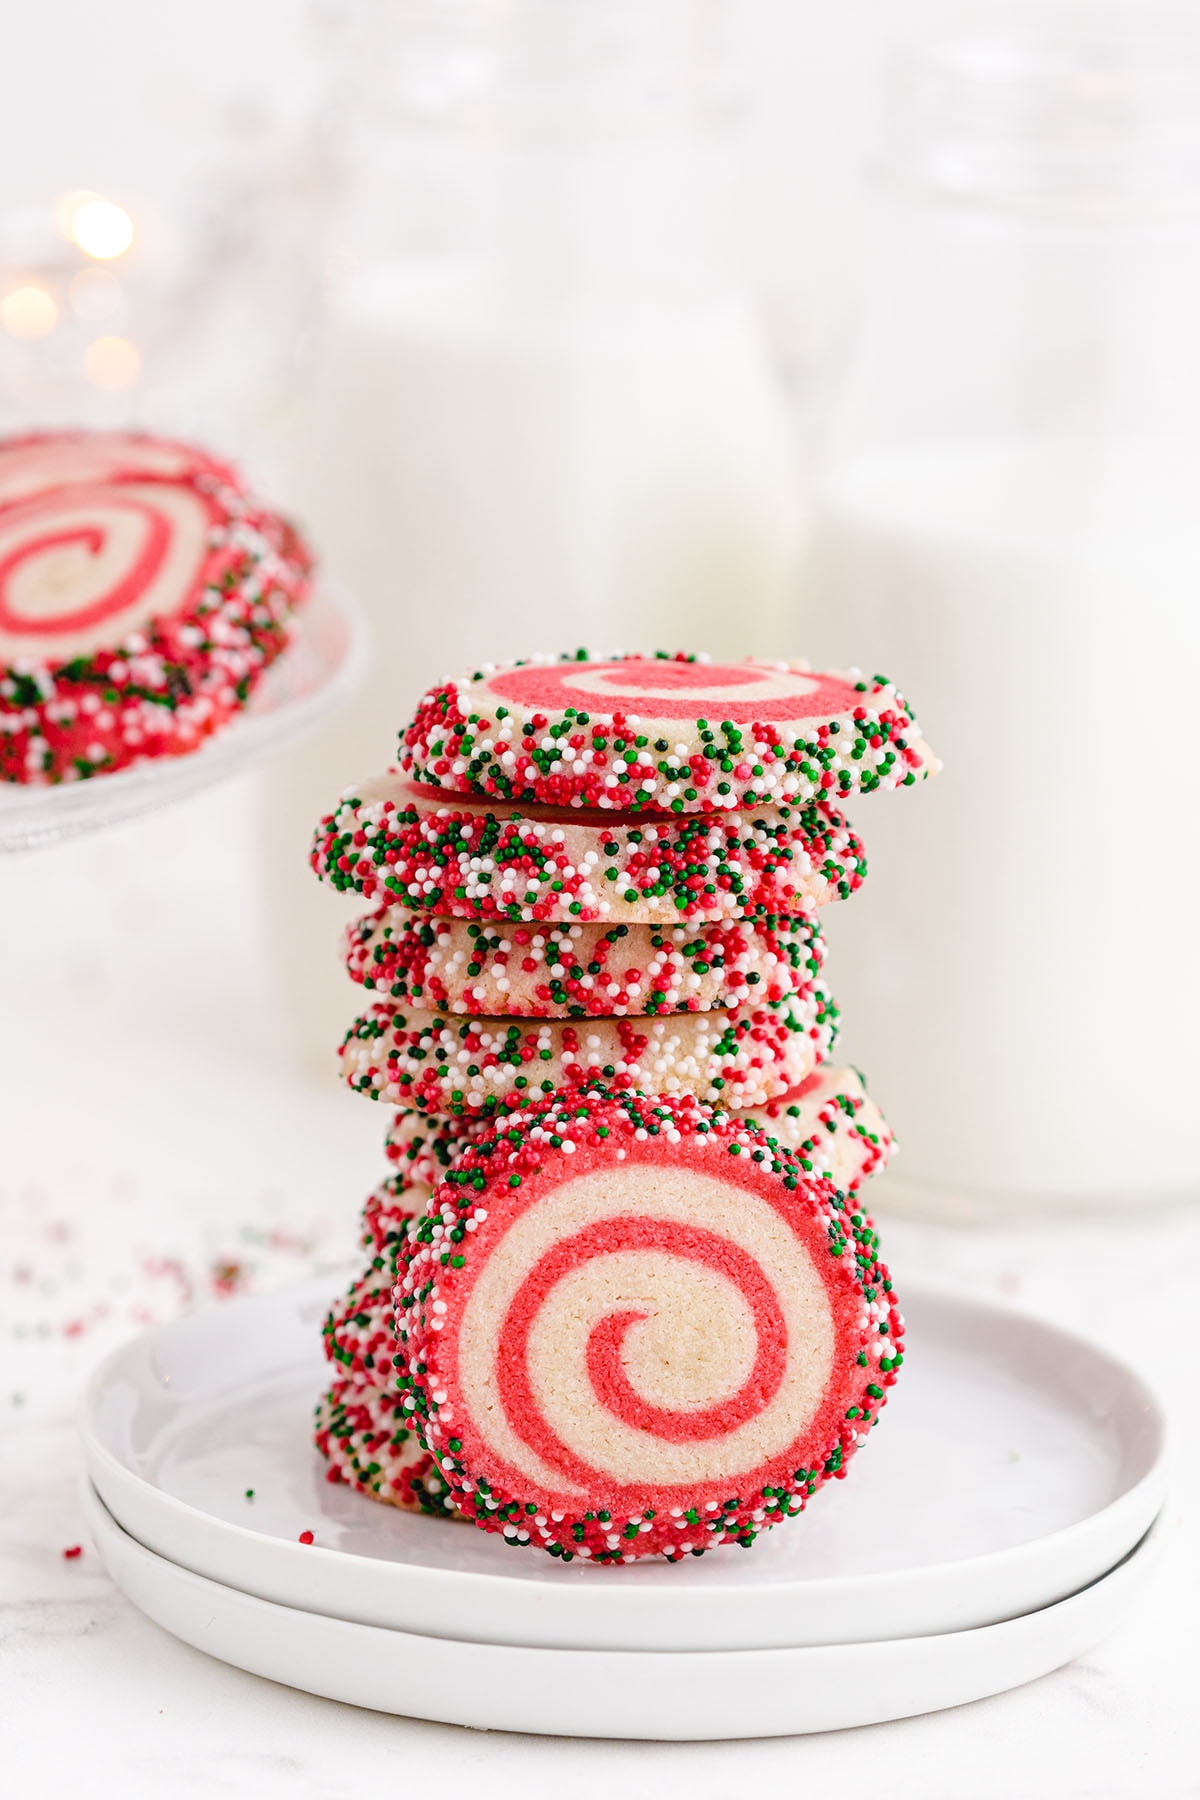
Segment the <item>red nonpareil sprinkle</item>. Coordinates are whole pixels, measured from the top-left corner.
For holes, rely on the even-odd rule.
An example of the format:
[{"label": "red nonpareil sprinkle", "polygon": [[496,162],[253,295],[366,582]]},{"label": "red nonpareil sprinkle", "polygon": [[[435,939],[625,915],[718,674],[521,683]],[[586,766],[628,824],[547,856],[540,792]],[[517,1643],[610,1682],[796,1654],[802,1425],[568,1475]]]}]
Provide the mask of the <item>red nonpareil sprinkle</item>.
[{"label": "red nonpareil sprinkle", "polygon": [[82,1545],[76,1544],[71,1546],[65,1547],[62,1551],[62,1555],[65,1560],[74,1560],[80,1558],[82,1554]]},{"label": "red nonpareil sprinkle", "polygon": [[792,800],[803,806],[823,792],[845,794],[913,784],[919,774],[890,740],[899,730],[922,751],[921,774],[934,772],[937,762],[922,742],[907,705],[883,676],[868,681],[857,671],[815,673],[805,664],[746,662],[724,665],[688,656],[594,660],[581,653],[480,669],[443,683],[426,693],[401,738],[401,767],[418,779],[455,793],[640,814],[664,805],[676,814]]},{"label": "red nonpareil sprinkle", "polygon": [[457,1516],[448,1502],[449,1488],[436,1462],[422,1447],[400,1393],[386,1387],[356,1387],[351,1381],[339,1379],[318,1403],[315,1418],[315,1444],[330,1463],[327,1480],[346,1484],[400,1509],[449,1520]]},{"label": "red nonpareil sprinkle", "polygon": [[[431,1196],[428,1210],[399,1249],[395,1301],[400,1402],[446,1482],[455,1511],[515,1546],[535,1544],[557,1557],[608,1564],[661,1554],[674,1562],[727,1542],[750,1546],[762,1531],[802,1510],[826,1479],[838,1473],[864,1443],[903,1356],[903,1325],[870,1220],[826,1179],[803,1172],[799,1160],[763,1130],[685,1097],[615,1092],[598,1083],[579,1086],[498,1116],[491,1137],[476,1137]],[[793,1232],[828,1295],[837,1348],[830,1353],[820,1411],[807,1415],[791,1440],[729,1485],[678,1479],[673,1458],[626,1488],[570,1450],[572,1491],[544,1486],[514,1463],[498,1463],[459,1377],[459,1326],[465,1296],[491,1256],[504,1254],[521,1297],[507,1316],[501,1311],[483,1355],[494,1369],[511,1429],[527,1443],[551,1444],[552,1426],[526,1376],[549,1293],[580,1264],[581,1246],[592,1259],[622,1253],[636,1242],[697,1263],[726,1241],[727,1219],[738,1217],[743,1191],[773,1207],[781,1229]],[[650,1217],[634,1233],[637,1187],[622,1196],[623,1213],[581,1226],[578,1215],[540,1263],[517,1265],[515,1228],[557,1193],[617,1160],[633,1171],[670,1168],[721,1187],[700,1230]],[[607,1422],[622,1405],[658,1443],[682,1442],[664,1411],[641,1423],[637,1394],[594,1356],[594,1337],[577,1385]],[[759,1380],[782,1383],[787,1366],[787,1333],[755,1324],[763,1364],[737,1403],[746,1413],[705,1420],[713,1451],[763,1402]],[[761,1285],[748,1262],[737,1280],[759,1320],[779,1303],[769,1252]]]},{"label": "red nonpareil sprinkle", "polygon": [[[811,913],[826,902],[847,897],[861,885],[867,869],[862,844],[841,813],[822,802],[806,808],[783,803],[723,815],[658,811],[623,819],[581,809],[537,809],[524,815],[476,801],[453,804],[394,773],[373,778],[343,798],[315,833],[311,862],[318,875],[339,890],[354,890],[376,904],[402,906],[420,915],[509,920],[515,924],[637,921],[672,926],[693,921]],[[353,845],[360,831],[367,844]]]},{"label": "red nonpareil sprinkle", "polygon": [[[95,541],[89,556],[76,559],[64,588],[56,570],[53,605],[38,618],[35,638],[9,604],[0,648],[0,780],[41,785],[80,780],[150,758],[192,751],[245,704],[265,668],[287,647],[292,612],[309,593],[312,559],[290,524],[249,497],[227,467],[188,447],[127,433],[65,433],[0,440],[0,485],[4,485],[5,546],[0,588],[82,532]],[[109,572],[105,594],[92,592],[92,565],[102,547]]]},{"label": "red nonpareil sprinkle", "polygon": [[647,1092],[691,1092],[701,1099],[744,1108],[760,1104],[800,1083],[827,1054],[836,1033],[837,1011],[823,985],[815,980],[783,1001],[723,1011],[588,1020],[580,1030],[566,1020],[461,1017],[374,1004],[354,1024],[341,1046],[342,1075],[349,1087],[369,1098],[434,1114],[492,1112],[505,1097],[536,1091],[544,1094],[600,1076],[617,1088]]},{"label": "red nonpareil sprinkle", "polygon": [[514,954],[515,931],[509,923],[414,916],[399,906],[383,906],[348,927],[344,939],[346,964],[351,976],[377,995],[427,1010],[482,1017],[577,1018],[724,1010],[753,998],[775,1000],[803,990],[820,970],[824,950],[819,930],[812,918],[766,915],[751,922],[735,920],[676,925],[547,923],[521,959]]},{"label": "red nonpareil sprinkle", "polygon": [[[359,893],[373,910],[345,931],[346,967],[373,999],[342,1041],[342,1075],[352,1089],[398,1110],[387,1135],[390,1172],[368,1199],[359,1226],[369,1265],[324,1319],[324,1348],[337,1379],[316,1406],[315,1437],[330,1480],[405,1509],[467,1522],[568,1561],[625,1564],[656,1553],[677,1562],[724,1543],[748,1547],[778,1520],[794,1516],[862,1447],[903,1362],[903,1321],[857,1188],[890,1156],[893,1137],[855,1070],[828,1066],[839,1015],[824,985],[818,908],[855,893],[867,873],[863,845],[837,807],[852,794],[910,785],[939,767],[904,703],[884,677],[811,673],[805,664],[716,664],[686,655],[593,662],[584,653],[466,674],[427,693],[401,739],[401,766],[348,788],[314,833],[310,863],[334,889]],[[558,1290],[583,1264],[632,1251],[673,1258],[682,1278],[708,1282],[714,1268],[742,1297],[757,1346],[753,1371],[732,1394],[714,1378],[712,1406],[671,1409],[641,1396],[625,1368],[622,1334],[646,1314],[618,1311],[568,1347],[581,1369],[562,1372],[558,1350],[544,1354],[545,1389],[587,1396],[604,1434],[615,1420],[666,1447],[628,1487],[564,1439],[523,1373],[575,1301]],[[502,1461],[459,1377],[460,1328],[471,1282],[495,1279],[494,1256],[521,1276],[517,1299],[499,1301],[482,1349],[515,1436],[532,1453],[528,1468]],[[787,1331],[793,1256],[827,1292],[833,1334],[812,1379],[822,1397],[806,1423],[784,1387],[808,1350]],[[733,1481],[692,1479],[677,1448],[710,1437],[712,1451],[777,1402],[783,1435]],[[546,1210],[547,1244],[526,1256],[520,1235],[534,1208],[570,1189],[572,1206],[588,1206],[595,1177],[594,1219],[562,1236]],[[658,1216],[655,1185],[679,1176],[708,1223]],[[603,1210],[619,1172],[621,1215]]]},{"label": "red nonpareil sprinkle", "polygon": [[[396,1350],[394,1318],[391,1299],[394,1282],[391,1257],[380,1258],[350,1288],[348,1294],[334,1304],[324,1322],[323,1335],[326,1357],[337,1366],[338,1373],[363,1388],[387,1384]],[[410,1220],[416,1215],[401,1215]]]}]

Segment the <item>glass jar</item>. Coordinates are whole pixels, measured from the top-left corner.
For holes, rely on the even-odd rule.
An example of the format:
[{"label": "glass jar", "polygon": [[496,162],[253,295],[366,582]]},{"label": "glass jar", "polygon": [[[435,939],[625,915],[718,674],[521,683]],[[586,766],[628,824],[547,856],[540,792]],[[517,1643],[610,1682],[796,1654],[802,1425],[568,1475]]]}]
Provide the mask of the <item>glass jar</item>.
[{"label": "glass jar", "polygon": [[799,503],[789,420],[754,297],[739,278],[728,244],[729,120],[720,58],[719,11],[709,0],[512,1],[395,0],[368,12],[359,131],[357,204],[345,220],[326,333],[318,346],[310,403],[294,436],[296,489],[339,569],[375,614],[384,661],[396,650],[386,728],[396,724],[397,701],[462,661],[586,643],[775,651],[793,592],[799,553]]},{"label": "glass jar", "polygon": [[1200,1139],[1194,1131],[1200,979],[1195,725],[1200,633],[1200,58],[1195,41],[1155,36],[1152,15],[1020,15],[1009,29],[908,53],[892,73],[886,156],[876,186],[875,257],[860,340],[830,441],[804,580],[801,639],[822,659],[895,673],[945,762],[944,774],[917,794],[863,808],[870,873],[863,895],[831,921],[833,980],[847,1020],[845,1047],[868,1071],[904,1149],[882,1198],[945,1215],[984,1215],[1021,1205],[1149,1205],[1200,1194]]},{"label": "glass jar", "polygon": [[338,232],[326,326],[316,345],[310,394],[290,427],[291,492],[329,564],[363,600],[375,637],[374,664],[356,708],[272,779],[266,847],[283,983],[297,1017],[297,1041],[325,1046],[347,1000],[334,972],[327,896],[300,897],[296,846],[341,785],[394,760],[397,732],[428,683],[478,661],[588,645],[598,650],[697,647],[717,654],[777,654],[799,567],[802,523],[792,424],[756,300],[730,251],[731,121],[722,8],[708,0],[399,0],[365,8],[350,157],[356,193]]}]

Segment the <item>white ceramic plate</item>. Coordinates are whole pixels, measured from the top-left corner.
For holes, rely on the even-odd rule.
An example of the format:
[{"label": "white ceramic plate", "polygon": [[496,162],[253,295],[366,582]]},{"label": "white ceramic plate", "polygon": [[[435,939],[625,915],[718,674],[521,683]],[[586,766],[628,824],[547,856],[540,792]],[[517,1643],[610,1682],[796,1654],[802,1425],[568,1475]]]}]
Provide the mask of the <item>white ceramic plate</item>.
[{"label": "white ceramic plate", "polygon": [[310,1444],[310,1409],[329,1377],[318,1334],[329,1290],[313,1287],[226,1303],[135,1339],[100,1366],[85,1395],[82,1425],[88,1471],[110,1512],[140,1543],[179,1565],[260,1598],[357,1623],[482,1642],[590,1650],[742,1650],[928,1635],[994,1623],[1061,1599],[1104,1574],[1140,1540],[1161,1507],[1165,1488],[1164,1421],[1154,1398],[1131,1371],[1094,1345],[1012,1312],[918,1289],[906,1293],[906,1366],[878,1427],[846,1480],[819,1495],[805,1515],[764,1535],[748,1554],[732,1546],[676,1566],[658,1562],[610,1570],[562,1564],[456,1522],[403,1514],[326,1480],[324,1464]]},{"label": "white ceramic plate", "polygon": [[968,1631],[894,1641],[770,1650],[663,1652],[529,1648],[424,1636],[359,1624],[272,1604],[197,1575],[147,1550],[118,1526],[89,1485],[84,1496],[88,1522],[106,1569],[129,1598],[156,1623],[191,1645],[242,1669],[319,1695],[378,1710],[473,1727],[566,1736],[690,1740],[775,1736],[878,1723],[974,1701],[1035,1679],[1086,1652],[1119,1624],[1154,1566],[1157,1533],[1146,1539],[1114,1569],[1074,1596],[1017,1619]]},{"label": "white ceramic plate", "polygon": [[350,693],[366,669],[368,632],[359,608],[339,584],[325,580],[296,615],[292,643],[262,677],[244,712],[197,750],[184,756],[159,758],[127,770],[53,787],[28,787],[0,782],[0,851],[34,848],[127,820],[183,798],[253,764],[290,739],[310,729]]}]

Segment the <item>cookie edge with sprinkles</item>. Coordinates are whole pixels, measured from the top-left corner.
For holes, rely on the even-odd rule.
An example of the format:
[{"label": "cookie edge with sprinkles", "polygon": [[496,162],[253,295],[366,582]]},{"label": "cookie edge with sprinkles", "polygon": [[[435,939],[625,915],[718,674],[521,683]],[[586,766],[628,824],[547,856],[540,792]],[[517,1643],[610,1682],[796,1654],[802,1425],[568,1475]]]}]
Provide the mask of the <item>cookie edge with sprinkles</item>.
[{"label": "cookie edge with sprinkles", "polygon": [[[784,663],[749,657],[742,666],[827,676],[849,685],[861,698],[849,712],[786,729],[774,723],[710,723],[698,709],[695,721],[670,720],[671,737],[652,740],[639,726],[659,724],[652,714],[593,706],[526,712],[481,695],[484,682],[512,670],[575,663],[708,662],[700,653],[592,657],[582,649],[573,655],[524,657],[450,678],[427,690],[400,739],[400,768],[425,784],[452,792],[517,801],[583,805],[625,813],[663,806],[680,813],[828,799],[911,785],[937,771],[938,765],[905,698],[886,676],[865,677],[860,670],[817,671],[800,658]],[[558,753],[562,741],[570,757]]]}]

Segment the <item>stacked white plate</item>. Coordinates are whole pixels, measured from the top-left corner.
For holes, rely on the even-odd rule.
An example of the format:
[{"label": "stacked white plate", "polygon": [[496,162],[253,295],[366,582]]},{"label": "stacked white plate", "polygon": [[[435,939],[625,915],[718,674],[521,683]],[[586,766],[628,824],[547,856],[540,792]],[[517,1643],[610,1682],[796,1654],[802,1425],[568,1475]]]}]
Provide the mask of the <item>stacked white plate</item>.
[{"label": "stacked white plate", "polygon": [[330,1296],[324,1286],[224,1304],[147,1334],[109,1358],[92,1379],[83,1406],[89,1524],[113,1580],[158,1625],[224,1661],[313,1693],[389,1712],[480,1727],[567,1735],[675,1739],[779,1735],[878,1722],[974,1700],[1041,1676],[1089,1649],[1117,1625],[1151,1572],[1165,1487],[1164,1420],[1139,1377],[1095,1345],[1017,1314],[920,1289],[906,1291],[906,1368],[877,1432],[844,1486],[818,1496],[805,1516],[762,1537],[749,1555],[731,1547],[676,1566],[658,1563],[603,1570],[559,1563],[460,1524],[399,1513],[327,1480],[311,1443],[311,1408],[327,1378],[318,1329]]}]

